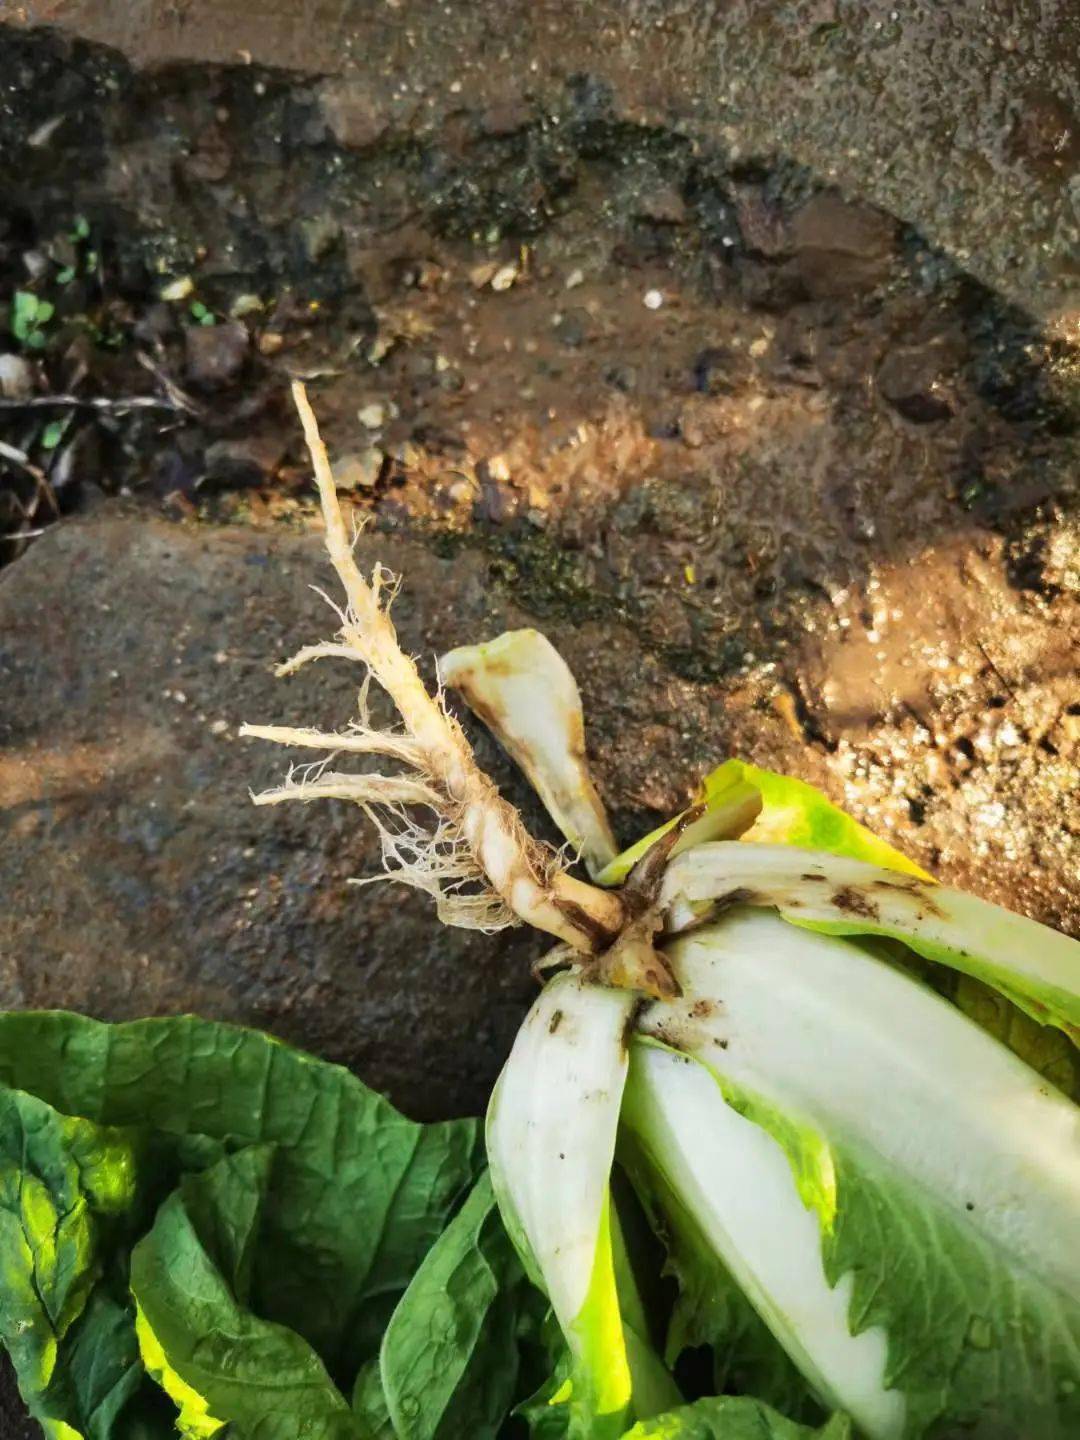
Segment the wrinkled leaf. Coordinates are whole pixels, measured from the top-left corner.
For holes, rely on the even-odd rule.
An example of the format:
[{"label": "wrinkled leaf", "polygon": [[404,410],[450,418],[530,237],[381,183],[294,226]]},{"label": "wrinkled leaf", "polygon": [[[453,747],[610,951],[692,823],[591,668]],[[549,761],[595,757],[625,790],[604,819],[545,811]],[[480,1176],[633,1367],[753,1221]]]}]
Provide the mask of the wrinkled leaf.
[{"label": "wrinkled leaf", "polygon": [[454,1440],[467,1435],[473,1440],[493,1440],[516,1398],[519,1367],[518,1324],[528,1282],[512,1244],[500,1220],[488,1172],[484,1173],[464,1206],[426,1256],[391,1318],[380,1351],[380,1376],[388,1414],[400,1440]]},{"label": "wrinkled leaf", "polygon": [[110,1244],[140,1208],[137,1136],[61,1115],[31,1095],[0,1091],[0,1337],[14,1364],[21,1394],[32,1415],[58,1437],[113,1440],[117,1419],[141,1384],[143,1374],[126,1297],[115,1298],[108,1289]]},{"label": "wrinkled leaf", "polygon": [[204,1440],[227,1426],[235,1440],[261,1440],[269,1434],[290,1435],[300,1440],[364,1440],[363,1432],[313,1349],[294,1331],[253,1314],[238,1298],[237,1288],[249,1270],[248,1255],[257,1236],[260,1210],[268,1195],[272,1154],[262,1147],[252,1147],[218,1164],[202,1176],[190,1179],[164,1202],[148,1235],[136,1245],[131,1258],[131,1287],[138,1309],[138,1336],[145,1365],[179,1407],[179,1426],[184,1434]]},{"label": "wrinkled leaf", "polygon": [[256,1312],[296,1330],[316,1349],[340,1383],[350,1385],[365,1360],[376,1354],[386,1323],[416,1269],[482,1166],[482,1142],[477,1121],[457,1121],[425,1126],[409,1121],[347,1071],[304,1054],[258,1032],[184,1016],[110,1025],[62,1012],[0,1014],[0,1082],[31,1091],[62,1111],[103,1124],[149,1126],[175,1137],[206,1136],[236,1144],[273,1144],[278,1152],[265,1205],[263,1237],[253,1261],[251,1296]]}]

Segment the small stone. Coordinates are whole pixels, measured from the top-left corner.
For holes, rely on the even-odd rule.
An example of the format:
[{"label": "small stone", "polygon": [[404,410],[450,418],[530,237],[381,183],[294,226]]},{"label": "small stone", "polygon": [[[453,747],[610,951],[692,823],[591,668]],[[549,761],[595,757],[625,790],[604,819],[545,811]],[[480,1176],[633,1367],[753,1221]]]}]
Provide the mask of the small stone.
[{"label": "small stone", "polygon": [[483,132],[488,135],[501,137],[517,133],[526,127],[532,118],[532,114],[527,103],[521,100],[496,102],[483,111],[480,117],[480,125]]},{"label": "small stone", "polygon": [[478,520],[499,524],[508,523],[517,513],[521,504],[521,498],[508,485],[496,482],[488,478],[481,478],[479,496],[473,501],[473,513]]},{"label": "small stone", "polygon": [[232,318],[239,320],[248,315],[260,312],[265,308],[263,303],[259,296],[253,293],[244,293],[237,296],[231,303],[229,312]]},{"label": "small stone", "polygon": [[245,327],[237,322],[232,321],[212,326],[195,325],[186,328],[184,332],[187,377],[194,384],[209,389],[219,388],[227,385],[237,378],[244,365],[249,347],[249,336]]},{"label": "small stone", "polygon": [[643,302],[646,308],[656,311],[664,305],[664,297],[662,292],[657,289],[650,289],[643,295]]},{"label": "small stone", "polygon": [[585,276],[582,268],[574,268],[567,276],[564,283],[567,290],[573,289],[584,283]]},{"label": "small stone", "polygon": [[948,359],[936,345],[897,347],[885,357],[878,370],[877,381],[879,392],[895,411],[908,421],[917,424],[927,424],[950,419],[953,410],[943,375]]},{"label": "small stone", "polygon": [[493,290],[501,292],[507,290],[513,286],[518,277],[518,267],[512,263],[500,267],[493,276],[490,283]]},{"label": "small stone", "polygon": [[[766,200],[760,188],[747,186],[739,189],[736,193],[735,211],[742,237],[748,250],[772,258],[784,253],[788,245],[787,229],[782,212],[778,207]],[[722,243],[729,248],[733,243],[733,237],[724,236]]]},{"label": "small stone", "polygon": [[360,409],[357,413],[357,418],[364,427],[371,430],[378,430],[384,425],[386,417],[386,410],[383,404],[376,402],[371,402]]},{"label": "small stone", "polygon": [[159,293],[161,300],[170,303],[181,302],[190,296],[194,291],[194,284],[191,276],[182,276],[171,281],[164,286]]},{"label": "small stone", "polygon": [[470,283],[477,289],[483,289],[490,283],[500,267],[497,261],[489,261],[478,265],[472,268],[469,273]]},{"label": "small stone", "polygon": [[48,273],[51,267],[51,262],[48,256],[40,250],[32,249],[24,252],[21,257],[28,276],[32,280],[38,280],[44,278]]},{"label": "small stone", "polygon": [[583,309],[573,309],[560,317],[559,322],[553,326],[554,332],[561,343],[571,348],[576,348],[583,344],[587,336],[589,316]]},{"label": "small stone", "polygon": [[333,465],[333,475],[337,489],[345,491],[373,488],[377,482],[382,470],[385,458],[384,452],[377,447],[368,447],[360,451],[347,453],[338,458]]},{"label": "small stone", "polygon": [[34,387],[34,374],[32,366],[22,357],[12,354],[0,354],[0,394],[3,398],[19,400],[26,399],[32,394]]},{"label": "small stone", "polygon": [[184,170],[189,177],[197,181],[216,183],[225,178],[231,166],[232,156],[224,134],[216,123],[212,123],[197,136],[193,151],[182,161]]},{"label": "small stone", "polygon": [[268,357],[280,353],[284,346],[284,336],[278,331],[265,331],[258,337],[257,347],[261,355]]},{"label": "small stone", "polygon": [[897,225],[893,218],[866,204],[845,202],[839,195],[824,193],[813,197],[797,211],[791,222],[792,270],[813,298],[825,298],[874,287],[888,276],[892,261]]},{"label": "small stone", "polygon": [[314,263],[326,257],[341,235],[341,227],[337,220],[328,214],[323,214],[301,221],[299,229],[303,239],[306,255]]},{"label": "small stone", "polygon": [[271,435],[263,436],[252,435],[244,439],[220,440],[210,445],[205,452],[203,480],[221,488],[240,489],[261,484],[276,471],[284,456],[284,449],[280,439]]},{"label": "small stone", "polygon": [[732,356],[730,350],[720,346],[712,346],[704,349],[698,354],[694,362],[693,371],[695,389],[703,394],[714,396],[731,392],[733,385],[731,374],[732,368]]},{"label": "small stone", "polygon": [[510,481],[511,475],[509,464],[505,456],[499,454],[490,458],[487,463],[488,473],[493,480],[505,482]]},{"label": "small stone", "polygon": [[366,357],[369,363],[376,366],[397,346],[397,337],[391,332],[380,332],[368,350]]}]

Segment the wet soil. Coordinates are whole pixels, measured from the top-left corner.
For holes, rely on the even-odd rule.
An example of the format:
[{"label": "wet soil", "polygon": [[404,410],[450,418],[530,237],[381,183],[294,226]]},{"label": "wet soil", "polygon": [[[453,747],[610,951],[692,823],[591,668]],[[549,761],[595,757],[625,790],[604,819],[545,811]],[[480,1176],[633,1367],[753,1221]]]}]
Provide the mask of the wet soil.
[{"label": "wet soil", "polygon": [[[19,329],[17,291],[55,308],[8,341],[17,387],[0,412],[0,430],[23,463],[3,459],[4,532],[35,531],[109,493],[175,519],[304,531],[315,522],[310,480],[286,394],[289,376],[308,378],[347,499],[384,531],[420,537],[432,555],[483,565],[490,584],[544,627],[624,627],[657,673],[723,698],[751,745],[768,713],[844,780],[850,804],[882,808],[928,861],[976,871],[987,894],[1023,889],[1022,904],[1066,920],[1075,752],[1076,490],[1080,372],[1077,348],[986,289],[889,213],[843,196],[793,160],[758,160],[665,128],[622,122],[608,88],[577,76],[545,114],[528,99],[462,114],[423,141],[383,131],[356,89],[245,65],[137,70],[115,51],[46,34],[5,33],[8,84],[0,114],[6,202],[0,221],[0,328]],[[716,755],[716,739],[671,756],[662,694],[636,797],[612,795],[623,813],[670,808]],[[1004,809],[1010,823],[991,824],[987,865],[970,865],[970,816]],[[608,705],[618,714],[640,677],[612,671],[606,646],[583,665],[610,674]],[[962,833],[938,835],[925,818],[957,807]],[[1039,834],[1043,806],[1066,828]],[[16,560],[30,542],[7,539],[3,558]]]}]

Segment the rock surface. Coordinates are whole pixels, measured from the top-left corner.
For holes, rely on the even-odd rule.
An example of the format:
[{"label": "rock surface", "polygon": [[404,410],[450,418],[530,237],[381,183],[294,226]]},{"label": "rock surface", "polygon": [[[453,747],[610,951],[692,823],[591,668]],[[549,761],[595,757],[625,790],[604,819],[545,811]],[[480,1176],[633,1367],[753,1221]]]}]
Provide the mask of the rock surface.
[{"label": "rock surface", "polygon": [[145,65],[191,58],[223,64],[257,63],[335,78],[327,95],[328,121],[338,135],[366,147],[387,133],[422,133],[456,124],[463,111],[503,117],[526,96],[544,102],[570,81],[613,93],[620,117],[720,140],[746,159],[780,151],[913,224],[976,273],[1025,306],[1056,313],[1076,306],[1080,281],[1076,178],[1080,149],[1080,13],[1070,0],[956,0],[946,7],[928,0],[898,6],[887,0],[855,6],[815,0],[780,6],[695,0],[547,0],[447,6],[427,0],[343,7],[335,0],[317,0],[298,9],[293,0],[130,0],[21,0],[3,18],[22,25],[55,25],[120,48]]}]

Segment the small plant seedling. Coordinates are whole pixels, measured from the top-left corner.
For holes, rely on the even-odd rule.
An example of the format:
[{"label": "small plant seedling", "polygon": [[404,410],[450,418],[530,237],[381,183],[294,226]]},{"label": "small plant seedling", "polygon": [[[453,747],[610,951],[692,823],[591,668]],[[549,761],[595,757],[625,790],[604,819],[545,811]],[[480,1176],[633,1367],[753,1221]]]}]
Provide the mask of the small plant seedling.
[{"label": "small plant seedling", "polygon": [[57,448],[68,429],[70,424],[70,416],[49,422],[42,431],[40,442],[43,450],[52,451]]},{"label": "small plant seedling", "polygon": [[51,302],[41,299],[29,291],[18,291],[14,293],[10,324],[11,332],[15,339],[29,349],[43,349],[46,342],[44,329],[55,313],[55,307]]},{"label": "small plant seedling", "polygon": [[193,301],[189,308],[191,316],[201,325],[209,327],[215,325],[217,319],[211,310],[201,301]]}]

